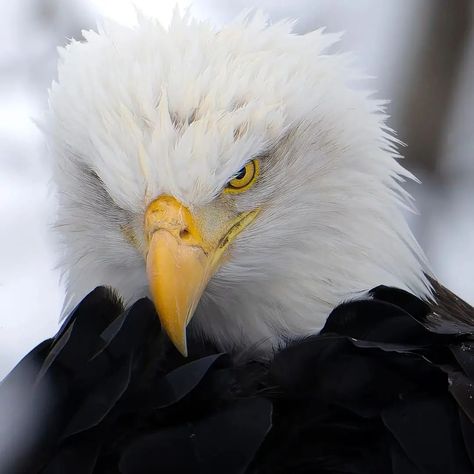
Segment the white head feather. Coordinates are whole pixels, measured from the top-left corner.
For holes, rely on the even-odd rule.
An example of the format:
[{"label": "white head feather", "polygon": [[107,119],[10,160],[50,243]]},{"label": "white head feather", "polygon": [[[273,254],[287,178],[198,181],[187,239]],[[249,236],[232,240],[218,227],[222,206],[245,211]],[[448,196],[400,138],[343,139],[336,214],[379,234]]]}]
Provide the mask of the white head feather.
[{"label": "white head feather", "polygon": [[239,236],[230,249],[231,256],[209,283],[192,323],[194,329],[207,335],[225,349],[260,343],[270,348],[289,336],[305,335],[319,331],[331,310],[340,302],[381,283],[406,289],[421,297],[429,295],[425,259],[405,221],[400,208],[410,205],[409,197],[399,184],[412,175],[400,166],[381,101],[370,98],[370,94],[350,87],[355,78],[346,55],[326,53],[339,37],[319,30],[303,35],[292,34],[290,21],[269,25],[265,16],[256,12],[217,31],[208,24],[176,16],[167,31],[154,21],[142,18],[134,29],[109,24],[98,32],[84,32],[85,42],[74,41],[61,52],[58,82],[52,85],[47,129],[56,163],[56,178],[60,196],[58,226],[66,244],[63,265],[68,274],[66,312],[97,285],[111,285],[129,303],[148,294],[143,256],[128,236],[140,240],[144,212],[148,204],[161,193],[171,194],[194,210],[216,206],[223,186],[251,157],[262,156],[261,180],[249,191],[232,198],[238,210],[263,208],[254,223]]}]

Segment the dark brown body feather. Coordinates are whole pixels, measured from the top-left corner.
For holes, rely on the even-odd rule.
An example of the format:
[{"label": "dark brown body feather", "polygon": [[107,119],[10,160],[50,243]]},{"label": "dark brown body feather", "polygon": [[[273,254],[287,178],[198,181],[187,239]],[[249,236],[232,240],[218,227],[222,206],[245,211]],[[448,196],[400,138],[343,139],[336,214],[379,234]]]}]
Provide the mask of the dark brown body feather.
[{"label": "dark brown body feather", "polygon": [[474,470],[474,349],[472,308],[435,281],[436,302],[428,304],[404,291],[382,286],[372,289],[366,298],[342,304],[333,310],[320,334],[291,344],[276,354],[272,362],[246,361],[218,352],[210,344],[190,340],[190,358],[184,359],[175,351],[162,332],[151,301],[141,300],[125,311],[109,290],[98,288],[82,301],[56,336],[34,349],[0,385],[0,472],[24,474],[156,474],[473,474]]},{"label": "dark brown body feather", "polygon": [[448,332],[452,331],[454,333],[474,331],[474,308],[445,287],[433,278],[429,277],[429,279],[434,291],[434,300],[430,305],[431,312],[428,314],[427,319],[432,325],[433,329],[442,332]]}]

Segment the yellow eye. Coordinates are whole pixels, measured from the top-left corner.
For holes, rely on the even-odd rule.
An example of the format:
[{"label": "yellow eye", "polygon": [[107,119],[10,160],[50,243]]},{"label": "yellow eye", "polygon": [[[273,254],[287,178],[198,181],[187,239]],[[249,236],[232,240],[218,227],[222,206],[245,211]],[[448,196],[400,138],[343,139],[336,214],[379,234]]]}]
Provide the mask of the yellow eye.
[{"label": "yellow eye", "polygon": [[250,188],[255,182],[259,174],[259,161],[255,159],[246,164],[227,184],[224,190],[225,193],[236,194],[243,192]]}]

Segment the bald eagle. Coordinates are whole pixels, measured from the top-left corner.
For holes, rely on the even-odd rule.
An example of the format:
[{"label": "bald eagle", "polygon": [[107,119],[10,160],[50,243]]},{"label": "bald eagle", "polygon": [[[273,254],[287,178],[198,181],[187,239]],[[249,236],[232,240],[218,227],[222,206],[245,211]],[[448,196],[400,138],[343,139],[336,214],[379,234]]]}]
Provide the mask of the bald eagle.
[{"label": "bald eagle", "polygon": [[48,113],[43,125],[54,161],[59,200],[57,227],[64,247],[61,263],[67,279],[66,320],[60,332],[30,353],[2,384],[3,393],[22,376],[33,388],[19,419],[42,406],[41,429],[23,454],[15,458],[9,472],[69,472],[337,473],[472,473],[474,458],[474,404],[472,400],[474,374],[473,309],[443,288],[436,280],[402,213],[413,206],[402,182],[415,177],[400,165],[396,140],[387,124],[384,103],[354,85],[359,79],[349,55],[330,52],[340,36],[318,30],[302,35],[293,34],[291,21],[270,24],[262,13],[244,16],[218,30],[206,23],[176,14],[168,29],[145,17],[133,29],[110,23],[61,49],[58,78],[51,87]]}]

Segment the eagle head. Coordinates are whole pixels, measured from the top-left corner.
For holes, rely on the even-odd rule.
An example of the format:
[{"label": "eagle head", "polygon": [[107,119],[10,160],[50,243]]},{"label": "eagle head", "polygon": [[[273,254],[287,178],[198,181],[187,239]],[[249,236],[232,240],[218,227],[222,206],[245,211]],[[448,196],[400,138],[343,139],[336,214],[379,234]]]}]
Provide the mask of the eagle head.
[{"label": "eagle head", "polygon": [[335,305],[378,284],[394,285],[424,297],[429,294],[425,259],[403,217],[402,207],[410,207],[410,199],[399,183],[413,176],[399,165],[395,141],[385,123],[384,104],[356,86],[350,56],[328,52],[340,36],[317,30],[300,36],[292,33],[292,22],[271,23],[259,12],[219,28],[176,14],[167,30],[154,20],[142,18],[133,29],[110,23],[93,32],[84,32],[84,41],[73,41],[60,52],[58,80],[52,84],[45,127],[54,161],[59,200],[57,227],[65,247],[61,262],[67,276],[66,312],[96,285],[113,286],[127,304],[147,295],[152,298],[164,328],[180,352],[186,353],[186,328],[227,351],[258,346],[263,351],[274,349],[289,339],[317,332]]}]

